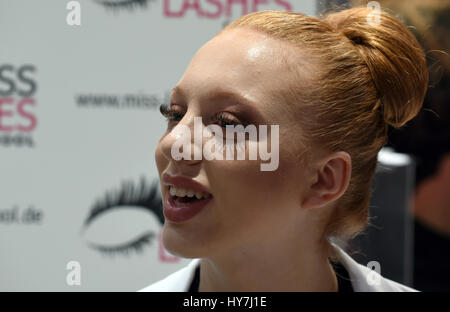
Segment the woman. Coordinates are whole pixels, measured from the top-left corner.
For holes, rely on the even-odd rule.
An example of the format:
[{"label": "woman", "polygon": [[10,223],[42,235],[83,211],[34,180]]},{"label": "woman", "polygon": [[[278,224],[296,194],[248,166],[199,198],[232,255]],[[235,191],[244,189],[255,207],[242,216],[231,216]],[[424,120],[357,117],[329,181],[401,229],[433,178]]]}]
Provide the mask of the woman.
[{"label": "woman", "polygon": [[[388,14],[381,11],[379,23],[369,23],[367,18],[371,11],[363,8],[355,8],[332,14],[323,19],[292,12],[262,11],[243,16],[230,24],[197,52],[171,96],[170,108],[162,106],[161,111],[168,119],[168,127],[158,144],[155,155],[160,178],[166,219],[162,232],[163,242],[169,253],[186,258],[194,258],[189,265],[140,291],[415,291],[410,288],[382,277],[370,269],[356,262],[332,241],[336,239],[349,239],[361,232],[367,224],[371,181],[376,167],[378,150],[386,143],[387,125],[400,127],[419,113],[427,86],[428,77],[425,56],[417,41],[404,25]],[[245,159],[208,159],[193,157],[207,140],[188,148],[181,159],[175,157],[173,147],[179,143],[180,129],[194,132],[194,117],[202,117],[202,126],[215,124],[222,128],[224,137],[226,126],[279,125],[279,137],[269,134],[273,148],[278,149],[279,158],[276,170],[260,170],[261,159],[252,160],[246,151]],[[257,147],[268,142],[245,138],[245,148]]]}]

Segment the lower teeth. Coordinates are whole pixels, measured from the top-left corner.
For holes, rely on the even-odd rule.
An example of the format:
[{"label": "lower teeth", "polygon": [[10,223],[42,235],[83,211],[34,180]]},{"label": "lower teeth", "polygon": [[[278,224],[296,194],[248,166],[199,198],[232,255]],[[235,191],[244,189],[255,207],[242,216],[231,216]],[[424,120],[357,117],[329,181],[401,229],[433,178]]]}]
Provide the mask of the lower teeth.
[{"label": "lower teeth", "polygon": [[192,197],[183,197],[175,196],[174,199],[176,202],[183,203],[188,203],[193,202],[198,200],[200,200],[195,197],[196,196]]}]

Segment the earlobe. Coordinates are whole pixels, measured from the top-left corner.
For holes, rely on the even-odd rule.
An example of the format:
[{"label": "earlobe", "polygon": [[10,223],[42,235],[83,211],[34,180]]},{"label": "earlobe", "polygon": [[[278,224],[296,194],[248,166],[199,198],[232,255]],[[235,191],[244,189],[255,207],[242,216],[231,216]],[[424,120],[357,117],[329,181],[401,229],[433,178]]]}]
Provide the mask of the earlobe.
[{"label": "earlobe", "polygon": [[320,162],[321,164],[317,169],[315,173],[316,175],[314,181],[309,187],[307,192],[303,198],[302,207],[307,209],[310,208],[320,208],[340,198],[345,192],[349,183],[351,175],[351,158],[348,153],[341,151],[332,154],[324,160]]}]

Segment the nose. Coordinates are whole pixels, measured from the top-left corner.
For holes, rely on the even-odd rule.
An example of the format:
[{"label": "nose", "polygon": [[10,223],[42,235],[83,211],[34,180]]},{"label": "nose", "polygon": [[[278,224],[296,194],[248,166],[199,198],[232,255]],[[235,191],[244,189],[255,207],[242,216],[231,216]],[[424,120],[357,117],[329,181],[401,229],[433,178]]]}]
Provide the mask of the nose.
[{"label": "nose", "polygon": [[176,125],[171,127],[160,142],[162,153],[168,161],[176,161],[188,165],[194,165],[200,163],[202,160],[202,134],[203,128],[200,119],[195,120],[193,115],[186,113],[181,120]]}]

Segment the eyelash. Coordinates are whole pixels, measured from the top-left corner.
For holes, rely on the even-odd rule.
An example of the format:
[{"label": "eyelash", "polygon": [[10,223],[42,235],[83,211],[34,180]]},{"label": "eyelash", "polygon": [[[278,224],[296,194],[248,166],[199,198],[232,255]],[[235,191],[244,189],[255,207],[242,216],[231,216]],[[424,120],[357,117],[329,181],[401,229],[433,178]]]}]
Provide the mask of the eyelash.
[{"label": "eyelash", "polygon": [[128,255],[135,251],[138,255],[143,252],[146,245],[151,245],[151,244],[155,237],[155,234],[152,232],[147,232],[130,242],[128,242],[118,246],[103,246],[90,243],[91,248],[95,249],[103,254],[108,256],[112,256],[117,254],[121,254]]},{"label": "eyelash", "polygon": [[[176,122],[180,121],[175,120],[177,117],[182,118],[184,114],[170,107],[166,104],[161,104],[159,109],[161,114],[165,117],[168,123],[172,122],[172,121]],[[212,121],[218,123],[219,123],[223,122],[234,126],[238,125],[242,125],[245,127],[242,123],[235,119],[234,119],[227,117],[227,113],[221,112],[213,116]],[[226,125],[223,125],[219,124],[222,128],[226,128]]]},{"label": "eyelash", "polygon": [[115,10],[118,9],[129,9],[127,10],[138,8],[143,8],[147,7],[148,3],[156,0],[125,0],[115,1],[101,0],[97,0],[95,1],[107,8]]},{"label": "eyelash", "polygon": [[87,228],[95,218],[96,218],[101,214],[122,206],[130,206],[141,207],[154,214],[157,218],[161,225],[164,224],[164,216],[162,210],[162,204],[158,189],[158,182],[155,180],[150,184],[148,180],[144,176],[140,176],[140,181],[136,184],[131,181],[124,181],[118,190],[106,192],[105,196],[97,200],[91,210],[88,217],[84,220],[83,228]]},{"label": "eyelash", "polygon": [[[95,203],[90,212],[83,225],[82,230],[85,230],[91,223],[95,219],[102,214],[124,206],[130,206],[139,207],[148,211],[155,215],[161,225],[164,224],[165,219],[162,210],[162,203],[157,185],[160,183],[154,181],[150,184],[145,176],[141,176],[140,181],[136,184],[131,181],[124,181],[118,190],[106,192],[104,198],[98,199]],[[138,254],[144,251],[144,249],[150,245],[155,237],[155,235],[152,231],[148,231],[130,241],[117,245],[109,246],[87,242],[90,247],[104,254],[113,256],[122,254],[126,256],[130,254],[134,251]]]}]

